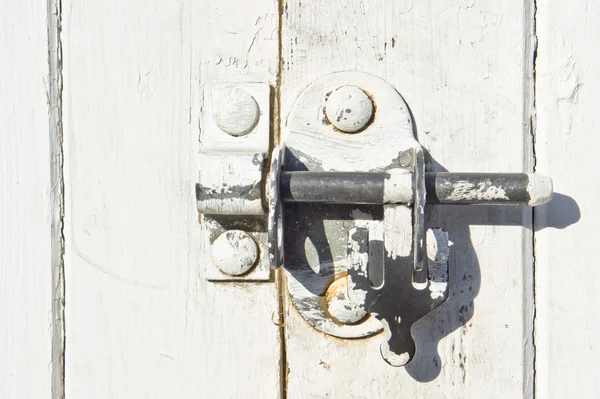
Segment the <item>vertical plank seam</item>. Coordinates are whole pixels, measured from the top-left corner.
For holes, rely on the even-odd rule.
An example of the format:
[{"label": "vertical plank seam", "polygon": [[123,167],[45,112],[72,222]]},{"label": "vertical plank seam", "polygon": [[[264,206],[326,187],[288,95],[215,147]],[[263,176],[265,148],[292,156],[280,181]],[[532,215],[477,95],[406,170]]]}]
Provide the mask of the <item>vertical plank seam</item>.
[{"label": "vertical plank seam", "polygon": [[62,5],[61,0],[47,0],[48,75],[48,103],[50,158],[50,174],[52,195],[51,212],[51,236],[52,300],[52,332],[51,397],[55,399],[63,399],[65,395],[65,327],[64,314],[65,300],[64,259],[65,248],[64,225],[65,206],[64,195],[64,162],[62,112],[63,79],[62,74]]},{"label": "vertical plank seam", "polygon": [[[538,46],[537,25],[537,0],[532,0],[533,4],[532,17],[532,39],[533,43],[532,54],[532,119],[530,125],[532,153],[532,171],[536,173],[537,165],[536,142],[537,117],[536,113],[537,107],[537,99],[536,95]],[[536,212],[535,208],[531,211],[532,243],[532,258],[533,280],[532,288],[533,294],[533,317],[532,336],[533,356],[532,361],[533,365],[532,386],[532,398],[536,399],[536,377],[537,379],[536,366],[537,359],[536,352],[536,343],[535,336],[537,324],[536,267],[537,269],[536,248],[536,222],[535,218]]]},{"label": "vertical plank seam", "polygon": [[[286,281],[283,266],[277,271],[278,275],[277,281],[278,285],[278,310],[280,314],[280,399],[287,399],[288,368],[287,357],[286,327],[285,296]],[[278,0],[278,70],[276,79],[274,121],[274,143],[278,145],[281,141],[281,93],[283,66],[283,49],[282,45],[283,31],[284,0]]]},{"label": "vertical plank seam", "polygon": [[[525,103],[526,116],[528,119],[528,134],[526,137],[526,148],[528,151],[527,168],[532,172],[536,171],[537,158],[536,155],[536,93],[536,68],[538,47],[537,28],[537,0],[526,0],[525,6],[528,14],[526,19],[527,27],[528,41],[526,49],[527,83],[525,88],[527,95]],[[530,243],[527,256],[531,256],[531,279],[525,287],[525,290],[531,289],[531,320],[527,320],[531,328],[530,335],[531,344],[530,347],[530,355],[526,357],[524,374],[531,374],[530,378],[525,379],[524,393],[529,397],[535,398],[536,382],[536,340],[535,342],[537,300],[536,295],[536,252],[535,241],[536,237],[535,226],[535,208],[531,210],[531,218],[530,222],[531,232]],[[531,386],[527,387],[530,382]]]}]

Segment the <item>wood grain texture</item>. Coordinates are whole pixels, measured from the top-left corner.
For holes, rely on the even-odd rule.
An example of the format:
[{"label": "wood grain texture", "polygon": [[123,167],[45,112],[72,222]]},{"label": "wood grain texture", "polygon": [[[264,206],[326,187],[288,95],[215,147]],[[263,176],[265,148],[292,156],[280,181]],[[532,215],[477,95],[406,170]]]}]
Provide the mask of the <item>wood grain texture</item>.
[{"label": "wood grain texture", "polygon": [[597,132],[600,122],[598,93],[600,89],[600,76],[598,72],[600,49],[595,42],[600,32],[600,9],[594,1],[581,1],[566,3],[538,0],[537,23],[538,55],[536,65],[536,108],[537,112],[536,145],[537,171],[552,177],[554,181],[555,196],[549,204],[536,209],[535,217],[536,225],[536,392],[538,398],[600,398],[600,384],[598,377],[600,350],[600,306],[597,301],[598,283],[600,276],[595,251],[598,246],[596,231],[600,222],[598,206],[600,187],[592,178],[597,168],[596,144],[600,142]]},{"label": "wood grain texture", "polygon": [[128,1],[82,2],[67,0],[63,2],[66,228],[66,392],[68,398],[275,398],[279,396],[280,327],[272,321],[278,309],[278,293],[274,283],[213,283],[205,281],[207,238],[199,224],[193,189],[198,179],[197,154],[202,97],[201,88],[205,81],[275,82],[278,66],[277,5],[271,0],[254,1],[251,6],[242,1]]},{"label": "wood grain texture", "polygon": [[49,170],[51,163],[59,161],[51,158],[51,136],[49,128],[47,95],[48,57],[48,42],[46,20],[46,7],[42,3],[32,1],[12,2],[0,1],[0,54],[0,72],[0,83],[0,320],[0,398],[50,398],[52,386],[52,250],[53,184]]},{"label": "wood grain texture", "polygon": [[[431,168],[438,171],[518,172],[530,169],[530,139],[529,130],[532,57],[531,40],[531,4],[519,2],[449,2],[373,1],[331,1],[311,2],[288,0],[283,3],[282,28],[282,118],[286,116],[299,92],[318,77],[331,72],[356,69],[382,77],[398,89],[412,109],[420,140],[429,152]],[[316,332],[298,314],[289,301],[286,305],[286,334],[288,369],[288,397],[293,398],[393,398],[398,397],[523,398],[532,395],[532,259],[530,227],[531,212],[525,208],[440,207],[426,211],[431,215],[428,225],[445,227],[453,244],[450,257],[450,300],[413,328],[417,344],[417,357],[407,368],[392,368],[383,361],[379,353],[380,336],[358,340],[342,340]]]}]

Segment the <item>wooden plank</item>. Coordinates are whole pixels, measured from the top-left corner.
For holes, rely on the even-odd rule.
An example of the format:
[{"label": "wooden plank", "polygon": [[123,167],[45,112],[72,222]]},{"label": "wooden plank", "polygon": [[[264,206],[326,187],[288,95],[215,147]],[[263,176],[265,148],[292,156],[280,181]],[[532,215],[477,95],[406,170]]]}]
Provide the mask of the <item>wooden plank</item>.
[{"label": "wooden plank", "polygon": [[600,274],[595,257],[598,239],[594,234],[600,221],[597,200],[600,195],[600,186],[592,180],[596,167],[596,143],[600,142],[597,133],[600,117],[597,110],[599,104],[600,78],[597,71],[600,49],[593,39],[600,35],[600,10],[596,3],[588,1],[566,3],[537,0],[537,24],[538,54],[536,65],[536,109],[537,113],[536,146],[537,171],[552,177],[556,194],[552,202],[536,211],[536,322],[535,327],[536,349],[536,392],[538,398],[551,398],[600,397],[600,384],[598,380],[600,323],[600,306],[597,300],[597,284]]},{"label": "wooden plank", "polygon": [[194,185],[198,180],[198,143],[202,84],[207,81],[269,82],[274,85],[278,68],[277,4],[269,0],[220,2],[212,0],[167,2],[155,0],[88,2],[65,0],[63,6],[64,80],[66,219],[66,392],[67,397],[106,398],[138,398],[161,397],[190,398],[279,397],[280,327],[272,320],[278,309],[278,292],[274,283],[212,283],[206,281],[207,236],[202,234],[194,196]]},{"label": "wooden plank", "polygon": [[52,306],[52,230],[55,213],[53,191],[56,181],[52,181],[49,168],[55,168],[59,160],[52,157],[48,115],[48,59],[47,10],[43,3],[31,1],[11,2],[2,0],[0,4],[0,29],[2,33],[0,41],[0,70],[3,74],[0,78],[0,219],[0,350],[0,398],[50,398],[52,386],[52,345],[53,329]]},{"label": "wooden plank", "polygon": [[[412,109],[420,140],[432,156],[431,167],[436,170],[464,171],[515,172],[530,169],[530,136],[529,132],[532,55],[531,42],[532,11],[521,2],[433,2],[340,0],[315,2],[288,0],[283,4],[282,27],[282,118],[286,117],[299,91],[318,77],[335,71],[356,69],[382,77],[398,89]],[[407,368],[392,368],[379,355],[380,335],[367,339],[344,340],[321,334],[307,324],[288,301],[286,305],[286,334],[288,369],[287,391],[290,398],[352,397],[356,398],[403,397],[520,398],[532,395],[532,258],[530,225],[531,213],[527,208],[439,207],[432,210],[429,225],[446,227],[452,242],[450,261],[450,300],[413,329],[417,344],[417,356]]]}]

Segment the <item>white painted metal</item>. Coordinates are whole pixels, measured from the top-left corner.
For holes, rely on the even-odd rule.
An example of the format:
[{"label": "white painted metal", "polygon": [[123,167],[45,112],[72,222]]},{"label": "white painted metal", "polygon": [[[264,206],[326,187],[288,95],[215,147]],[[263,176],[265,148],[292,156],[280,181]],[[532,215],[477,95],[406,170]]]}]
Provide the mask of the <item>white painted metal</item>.
[{"label": "white painted metal", "polygon": [[[234,87],[221,94],[216,100],[215,109],[213,116],[216,123],[222,131],[236,137],[244,136],[250,133],[258,121],[260,112],[259,107],[254,97],[245,91]],[[268,119],[268,112],[263,116]],[[268,98],[268,86],[267,88],[267,100]],[[210,117],[210,115],[205,115],[205,117]]]},{"label": "white painted metal", "polygon": [[[417,162],[417,152],[421,151],[414,137],[412,119],[408,108],[404,101],[388,83],[372,75],[359,72],[342,72],[322,76],[306,88],[296,99],[282,127],[282,141],[292,158],[296,158],[312,171],[354,171],[363,172],[387,170],[392,164],[399,168],[403,164],[398,159],[401,153],[409,153],[410,160],[404,166]],[[324,247],[307,249],[306,261],[298,264],[285,264],[291,301],[300,311],[309,324],[318,330],[337,337],[348,338],[366,337],[380,331],[382,324],[373,318],[367,318],[363,323],[356,325],[341,324],[330,318],[324,307],[323,297],[334,279],[346,273],[347,236],[339,231],[347,231],[348,225],[334,217],[322,222],[326,238],[334,243],[325,250],[331,251],[332,260],[319,264],[320,256],[315,256]],[[379,230],[388,250],[395,253],[406,243],[409,253],[412,245],[412,210],[403,205],[386,205],[386,223]],[[413,193],[410,170],[403,173],[394,170],[394,182],[384,189],[384,200],[397,199],[405,203],[412,202]],[[359,93],[363,93],[363,100],[376,103],[379,113],[365,129],[363,134],[348,134],[338,131],[342,127],[352,130],[357,121],[366,121],[364,105],[361,110]],[[337,109],[346,108],[337,103],[349,96],[359,98],[358,105],[352,101],[346,105],[362,116],[346,125],[332,126],[331,119],[338,115]],[[296,228],[290,228],[287,234],[305,234]],[[321,221],[316,217],[308,224],[316,227]],[[336,91],[343,93],[337,99],[332,93]],[[334,110],[328,118],[329,122],[324,119],[329,110]],[[355,88],[349,91],[338,88]],[[368,219],[372,219],[372,215],[364,215]],[[369,93],[369,98],[362,90]]]},{"label": "white painted metal", "polygon": [[373,103],[369,96],[361,89],[355,86],[347,85],[338,88],[331,93],[326,101],[325,108],[327,118],[331,124],[341,131],[347,133],[354,133],[359,131],[365,127],[372,118],[373,112]]},{"label": "white painted metal", "polygon": [[53,197],[55,186],[61,183],[52,179],[50,169],[54,171],[62,160],[53,157],[51,142],[54,138],[49,131],[48,104],[47,94],[50,90],[48,58],[47,11],[45,5],[35,1],[10,2],[0,0],[0,29],[2,33],[0,41],[0,130],[0,320],[0,398],[51,398],[52,380],[53,295],[52,272],[52,226],[58,214]]},{"label": "white painted metal", "polygon": [[257,260],[259,255],[259,251],[256,242],[246,232],[239,230],[228,230],[220,235],[214,242],[211,249],[212,254],[212,258],[218,268],[225,273],[234,276],[245,274],[253,267]]},{"label": "white painted metal", "polygon": [[[383,78],[398,89],[412,109],[420,140],[430,152],[432,169],[437,170],[507,172],[529,170],[530,71],[532,67],[531,30],[532,16],[522,2],[459,2],[351,1],[308,2],[295,0],[284,2],[282,26],[282,115],[285,119],[301,89],[326,73],[350,69],[368,72]],[[299,316],[291,303],[286,303],[286,333],[289,398],[355,397],[360,398],[430,397],[493,398],[525,398],[532,394],[532,260],[530,223],[531,211],[521,208],[438,207],[432,211],[431,226],[445,226],[453,243],[451,250],[450,300],[413,328],[417,342],[417,357],[406,368],[392,368],[379,355],[380,335],[365,339],[343,340],[318,333]]]},{"label": "white painted metal", "polygon": [[[259,195],[264,185],[262,181],[263,171],[264,153],[228,153],[215,152],[213,153],[199,153],[197,166],[200,190],[216,193],[224,193],[223,198],[200,198],[197,202],[198,211],[210,215],[218,214],[231,215],[261,215],[265,213],[261,196]],[[232,188],[244,187],[249,188],[243,195],[236,196],[230,195]],[[250,197],[248,193],[253,191],[258,194]]]},{"label": "white painted metal", "polygon": [[344,324],[354,324],[362,320],[367,316],[367,312],[349,299],[348,296],[348,276],[344,276],[337,279],[329,286],[325,295],[325,303],[328,313],[336,320]]},{"label": "white painted metal", "polygon": [[[221,83],[208,81],[202,87],[203,95],[201,107],[202,111],[200,137],[200,152],[225,152],[268,153],[270,140],[270,86],[266,83],[227,82]],[[201,79],[211,79],[210,75]]]},{"label": "white painted metal", "polygon": [[66,200],[65,232],[66,244],[66,398],[277,398],[280,393],[280,328],[277,323],[278,291],[274,283],[214,283],[206,280],[208,239],[199,223],[193,187],[198,178],[199,125],[202,100],[201,88],[204,82],[266,82],[275,84],[278,67],[278,5],[271,0],[247,1],[109,1],[85,3],[69,0],[63,1],[65,178]]},{"label": "white painted metal", "polygon": [[[221,223],[219,218],[213,218],[212,216],[202,215],[201,222],[204,229],[202,233],[208,235],[207,248],[211,248],[203,253],[202,263],[205,269],[202,277],[214,282],[219,281],[239,281],[244,282],[255,281],[272,282],[272,274],[268,254],[268,239],[264,221],[252,218],[250,223],[241,223],[237,222],[233,225],[239,228],[244,228],[245,233],[257,244],[256,258],[254,258],[251,248],[237,248],[238,254],[249,256],[255,260],[250,264],[246,263],[242,267],[243,261],[239,259],[227,267],[222,262],[234,262],[234,257],[229,253],[232,249],[218,243],[219,238],[231,230],[232,226],[226,223],[227,219]],[[239,220],[245,216],[238,216],[233,217]],[[211,244],[212,239],[216,241]]]},{"label": "white painted metal", "polygon": [[536,173],[528,173],[529,182],[527,187],[527,191],[530,197],[529,206],[536,206],[540,205],[545,204],[551,201],[553,196],[553,182],[551,178],[546,176],[541,175]]},{"label": "white painted metal", "polygon": [[598,112],[600,85],[598,70],[600,49],[595,40],[600,34],[600,9],[594,1],[560,2],[538,0],[536,21],[538,46],[536,68],[536,170],[553,178],[556,193],[551,203],[535,210],[536,234],[536,321],[535,326],[536,348],[536,393],[538,398],[600,398],[600,383],[598,379],[600,364],[600,305],[597,294],[600,277],[596,252],[599,240],[597,234],[600,217],[598,202],[600,186],[593,176],[597,169],[600,117]]}]

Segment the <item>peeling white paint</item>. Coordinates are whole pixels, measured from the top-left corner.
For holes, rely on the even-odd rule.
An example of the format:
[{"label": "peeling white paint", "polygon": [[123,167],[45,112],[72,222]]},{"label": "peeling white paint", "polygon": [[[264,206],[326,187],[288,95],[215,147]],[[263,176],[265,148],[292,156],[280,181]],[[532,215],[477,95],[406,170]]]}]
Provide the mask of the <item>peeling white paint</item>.
[{"label": "peeling white paint", "polygon": [[388,205],[384,207],[384,246],[388,257],[395,259],[399,256],[409,256],[412,248],[412,209],[404,205]]},{"label": "peeling white paint", "polygon": [[[328,75],[312,83],[297,98],[289,114],[282,138],[288,148],[297,156],[302,158],[302,154],[310,154],[314,159],[310,164],[317,160],[321,169],[325,171],[363,171],[382,170],[389,166],[399,153],[412,147],[415,143],[412,118],[406,104],[395,89],[386,82],[371,75],[359,72],[341,72]],[[376,115],[363,132],[356,134],[343,133],[330,124],[325,115],[326,95],[349,83],[368,93],[376,105],[375,109]],[[361,113],[360,121],[364,121],[368,107],[362,107],[366,111]],[[351,123],[346,128],[351,129],[355,121],[347,121]],[[365,148],[378,148],[374,151],[365,151]],[[340,111],[334,106],[333,114]],[[333,120],[337,120],[336,116],[332,115]]]},{"label": "peeling white paint", "polygon": [[258,248],[256,243],[246,232],[239,230],[229,230],[220,235],[214,242],[211,249],[213,261],[218,268],[226,274],[235,276],[244,274],[250,270],[258,258]]},{"label": "peeling white paint", "polygon": [[389,175],[384,182],[384,190],[383,197],[384,203],[401,203],[410,205],[413,200],[413,175],[409,170],[398,168],[388,170],[385,172]]},{"label": "peeling white paint", "polygon": [[388,322],[384,319],[381,319],[384,329],[384,334],[385,336],[383,341],[380,345],[380,349],[382,357],[386,359],[391,365],[398,367],[406,365],[410,360],[410,355],[406,352],[399,354],[392,352],[389,347],[388,341],[391,337],[391,334]]},{"label": "peeling white paint", "polygon": [[[529,115],[522,102],[527,89],[521,76],[530,76],[531,64],[526,47],[533,37],[527,28],[532,15],[525,12],[522,2],[476,2],[472,4],[440,2],[411,2],[404,7],[396,1],[334,1],[327,2],[284,2],[282,51],[284,61],[281,96],[282,115],[287,115],[300,90],[314,79],[331,71],[346,69],[368,70],[383,76],[411,101],[426,88],[431,101],[417,110],[420,138],[437,161],[452,170],[486,171],[492,168],[505,169],[502,165],[518,166],[529,153],[523,146],[523,134],[502,134],[510,131],[521,132]],[[464,398],[519,398],[531,396],[531,359],[525,353],[531,345],[530,320],[525,317],[529,290],[513,281],[530,270],[530,256],[518,256],[526,231],[520,227],[506,226],[496,231],[473,253],[470,237],[483,227],[464,223],[465,207],[437,207],[454,234],[453,239],[460,248],[456,255],[456,271],[474,271],[473,277],[462,282],[462,274],[457,274],[456,286],[467,289],[460,297],[414,330],[425,340],[420,348],[427,351],[410,370],[395,369],[382,360],[378,349],[382,335],[369,340],[351,341],[330,339],[314,331],[289,304],[286,332],[288,394],[290,398],[324,397],[326,393],[339,398],[459,397]],[[373,156],[367,144],[357,142],[350,153],[338,155],[342,149],[326,154],[325,170],[347,160],[358,170],[375,162],[364,158]],[[478,332],[464,335],[455,318],[437,316],[458,311],[463,302],[478,294],[472,323]],[[467,384],[463,383],[463,371],[452,359],[460,353],[468,354],[471,365],[466,372]],[[483,48],[506,62],[474,62]],[[496,208],[488,210],[490,219],[506,223],[510,216]],[[419,53],[423,61],[407,75],[406,62]],[[449,35],[457,38],[450,47],[429,38]],[[376,101],[375,119],[389,115],[382,107],[386,102]],[[495,296],[499,292],[505,292],[502,305],[481,299]],[[319,117],[319,103],[305,111]],[[325,358],[331,367],[326,371],[317,364]],[[511,328],[494,335],[503,323],[510,323]],[[499,367],[499,359],[509,359],[510,367]],[[440,74],[440,69],[452,68],[458,73]],[[385,235],[400,234],[387,225]],[[435,24],[409,23],[435,19]],[[559,23],[545,26],[552,29],[564,25]],[[361,84],[353,79],[340,84]],[[314,145],[315,139],[306,140],[306,146]],[[343,25],[352,26],[349,30],[335,28]],[[564,168],[564,164],[554,162],[555,168]],[[503,22],[494,24],[490,15]],[[370,134],[366,131],[351,138]]]},{"label": "peeling white paint", "polygon": [[448,236],[447,232],[442,229],[428,229],[426,233],[428,265],[428,270],[429,288],[432,299],[438,299],[443,298],[448,288],[448,269],[449,247]]},{"label": "peeling white paint", "polygon": [[258,105],[252,95],[238,87],[233,86],[225,88],[221,90],[215,90],[213,105],[213,117],[218,127],[224,132],[237,137],[243,136],[251,132],[258,120],[261,113]]},{"label": "peeling white paint", "polygon": [[529,194],[530,199],[529,204],[531,206],[535,206],[550,202],[553,196],[553,182],[551,178],[538,174],[530,173],[528,175],[529,181],[527,187],[527,191]]},{"label": "peeling white paint", "polygon": [[373,105],[372,101],[366,93],[356,86],[350,85],[345,85],[332,92],[326,102],[326,114],[330,123],[343,132],[350,133],[356,133],[365,127],[372,118],[373,112]]},{"label": "peeling white paint", "polygon": [[341,277],[333,282],[328,289],[326,295],[325,300],[328,312],[336,319],[345,324],[353,324],[362,320],[368,313],[356,303],[349,298],[348,287],[348,277]]},{"label": "peeling white paint", "polygon": [[360,272],[360,274],[365,276],[367,275],[367,271],[369,259],[369,252],[360,252],[360,243],[353,239],[353,234],[354,228],[350,232],[348,240],[348,246],[350,250],[348,256],[348,264],[347,266],[349,270],[356,270]]},{"label": "peeling white paint", "polygon": [[367,292],[368,291],[356,288],[356,284],[352,280],[351,276],[348,276],[348,295],[351,301],[356,304],[363,307],[366,301]]},{"label": "peeling white paint", "polygon": [[429,286],[429,289],[431,293],[431,298],[434,299],[438,299],[443,298],[444,294],[447,289],[447,282],[442,283],[440,282],[431,282]]},{"label": "peeling white paint", "polygon": [[[198,212],[209,214],[242,214],[263,215],[264,211],[262,199],[259,195],[263,173],[264,155],[259,153],[240,153],[230,154],[216,153],[210,154],[201,152],[198,156],[199,174],[199,182],[203,189],[216,193],[224,194],[233,193],[232,187],[238,188],[247,187],[246,191],[242,192],[238,195],[226,196],[222,198],[206,198],[197,201]],[[257,191],[257,195],[251,195],[252,191]]]},{"label": "peeling white paint", "polygon": [[456,182],[453,186],[454,189],[451,195],[448,196],[448,200],[453,201],[481,200],[485,201],[502,200],[508,200],[505,190],[501,187],[497,187],[490,182],[487,184],[482,182],[476,185],[470,182],[461,180]]},{"label": "peeling white paint", "polygon": [[254,83],[206,82],[203,86],[203,109],[201,114],[200,147],[200,152],[246,152],[267,153],[269,148],[270,126],[269,114],[270,102],[270,86],[266,83]]}]

